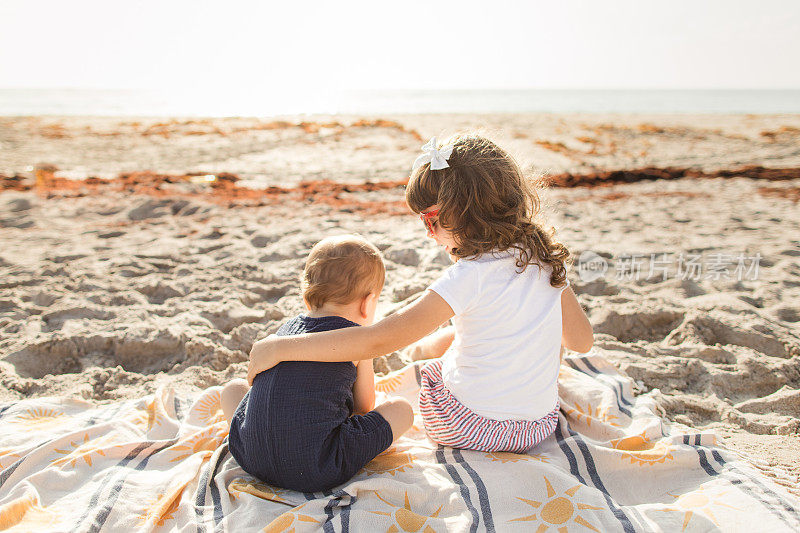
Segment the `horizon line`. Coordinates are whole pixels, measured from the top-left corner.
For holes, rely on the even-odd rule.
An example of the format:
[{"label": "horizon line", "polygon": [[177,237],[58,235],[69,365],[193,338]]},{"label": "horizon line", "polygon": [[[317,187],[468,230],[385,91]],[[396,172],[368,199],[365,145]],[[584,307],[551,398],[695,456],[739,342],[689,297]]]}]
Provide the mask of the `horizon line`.
[{"label": "horizon line", "polygon": [[[331,89],[332,92],[450,92],[513,91],[800,91],[800,86],[796,87],[555,87],[529,86],[525,87],[435,88],[349,88]],[[0,86],[0,90],[60,90],[75,91],[79,90],[98,91],[162,91],[185,90],[191,89],[197,91],[197,87],[175,85],[159,87],[108,87],[86,86],[13,86]],[[277,90],[273,92],[289,92],[296,94],[304,91],[291,88]],[[211,93],[224,92],[232,92],[228,90],[213,90],[205,91]],[[262,87],[253,87],[258,90],[268,90]],[[235,91],[239,87],[233,87]]]}]

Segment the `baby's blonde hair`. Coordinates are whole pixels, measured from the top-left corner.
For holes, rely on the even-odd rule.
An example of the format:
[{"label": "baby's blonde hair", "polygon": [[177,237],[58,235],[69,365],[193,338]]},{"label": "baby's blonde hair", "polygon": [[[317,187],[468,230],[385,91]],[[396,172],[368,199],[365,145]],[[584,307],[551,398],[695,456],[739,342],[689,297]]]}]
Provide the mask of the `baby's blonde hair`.
[{"label": "baby's blonde hair", "polygon": [[312,310],[316,310],[328,303],[347,304],[373,293],[378,294],[382,289],[385,279],[385,267],[378,248],[359,235],[341,235],[323,239],[313,247],[307,259],[301,278],[301,287],[303,298]]}]

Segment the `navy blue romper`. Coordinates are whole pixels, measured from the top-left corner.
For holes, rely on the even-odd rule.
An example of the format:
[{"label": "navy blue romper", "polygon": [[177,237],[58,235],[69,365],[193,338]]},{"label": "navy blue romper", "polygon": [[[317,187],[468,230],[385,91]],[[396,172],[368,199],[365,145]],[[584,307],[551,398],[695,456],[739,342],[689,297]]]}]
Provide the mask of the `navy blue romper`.
[{"label": "navy blue romper", "polygon": [[[244,470],[269,484],[298,491],[313,492],[328,490],[349,480],[367,463],[392,444],[392,431],[387,421],[375,411],[362,415],[353,415],[354,402],[352,388],[356,378],[356,366],[351,362],[324,363],[320,362],[282,362],[274,367],[257,375],[250,390],[241,401],[232,419],[229,437],[229,451]],[[278,330],[277,335],[291,335],[326,331],[359,325],[339,316],[315,318],[300,315],[287,322]]]}]

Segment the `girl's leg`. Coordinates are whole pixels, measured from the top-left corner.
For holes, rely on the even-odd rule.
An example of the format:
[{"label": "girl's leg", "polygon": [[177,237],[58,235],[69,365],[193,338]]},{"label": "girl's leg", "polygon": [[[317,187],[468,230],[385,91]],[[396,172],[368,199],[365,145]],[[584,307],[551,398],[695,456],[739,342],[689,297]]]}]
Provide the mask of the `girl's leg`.
[{"label": "girl's leg", "polygon": [[452,343],[454,339],[455,331],[453,326],[448,326],[438,330],[409,347],[410,360],[415,361],[440,357],[445,353]]},{"label": "girl's leg", "polygon": [[224,415],[230,425],[233,415],[242,399],[249,390],[249,385],[245,379],[237,378],[226,384],[222,391],[221,398],[221,404]]},{"label": "girl's leg", "polygon": [[392,442],[396,441],[400,436],[411,428],[414,417],[412,408],[409,402],[402,398],[392,398],[377,406],[374,410],[380,414],[389,424],[392,430]]}]

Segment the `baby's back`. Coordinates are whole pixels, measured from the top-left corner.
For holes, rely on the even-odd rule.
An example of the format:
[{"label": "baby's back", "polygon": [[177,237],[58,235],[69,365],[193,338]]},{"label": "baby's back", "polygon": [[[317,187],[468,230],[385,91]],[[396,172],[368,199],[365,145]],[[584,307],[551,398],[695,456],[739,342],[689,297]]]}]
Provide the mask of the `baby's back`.
[{"label": "baby's back", "polygon": [[[353,397],[352,388],[356,378],[356,368],[353,363],[283,362],[256,376],[251,389],[241,402],[231,422],[229,445],[231,453],[243,469],[269,483],[291,489],[307,491],[323,490],[328,485],[333,486],[351,477],[368,460],[361,457],[362,452],[370,454],[372,446],[352,443]],[[341,317],[312,318],[301,315],[284,324],[277,335],[290,335],[327,331],[358,325]],[[376,413],[360,417],[356,420],[374,429],[385,423]],[[375,438],[375,446],[383,446],[385,438]],[[356,440],[363,439],[364,435],[356,435]],[[389,445],[391,441],[391,431],[389,427]]]}]

